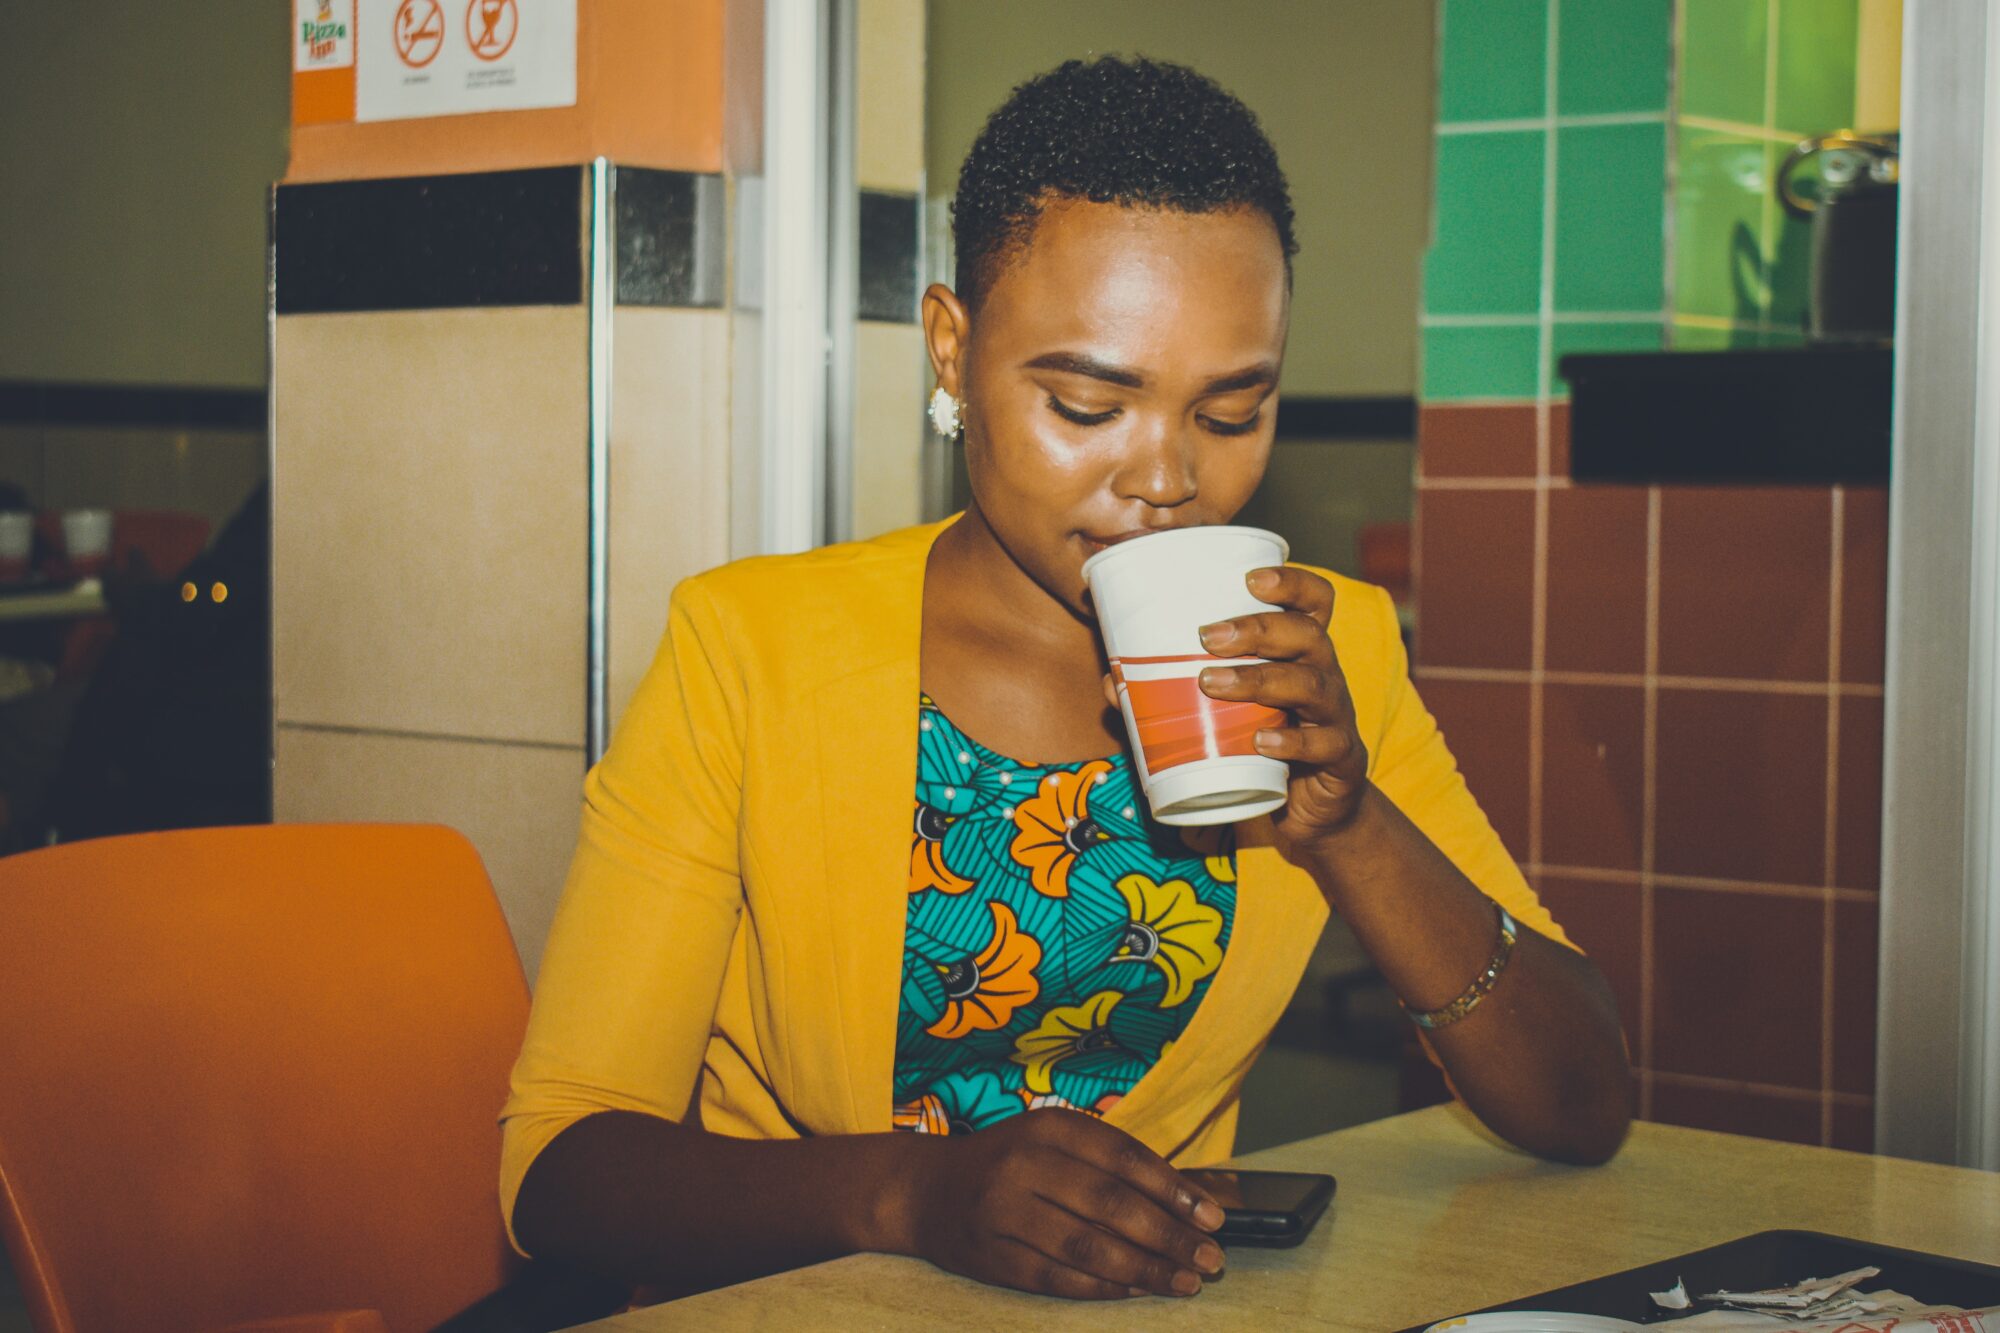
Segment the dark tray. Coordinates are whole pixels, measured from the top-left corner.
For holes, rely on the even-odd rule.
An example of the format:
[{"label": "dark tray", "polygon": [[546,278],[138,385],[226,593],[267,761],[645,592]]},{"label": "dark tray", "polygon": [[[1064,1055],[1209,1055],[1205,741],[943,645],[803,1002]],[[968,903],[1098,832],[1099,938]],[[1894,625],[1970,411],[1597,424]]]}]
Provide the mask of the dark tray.
[{"label": "dark tray", "polygon": [[[1650,1300],[1650,1293],[1666,1291],[1682,1280],[1691,1299],[1716,1290],[1759,1290],[1832,1276],[1864,1266],[1880,1267],[1881,1275],[1862,1284],[1868,1290],[1893,1290],[1930,1304],[1977,1308],[2000,1305],[2000,1267],[1917,1252],[1808,1231],[1776,1230],[1752,1234],[1724,1244],[1467,1313],[1510,1311],[1545,1311],[1605,1316],[1642,1324],[1660,1323],[1711,1308],[1698,1300],[1686,1311],[1663,1311]],[[1419,1333],[1437,1320],[1427,1320],[1402,1332]]]}]

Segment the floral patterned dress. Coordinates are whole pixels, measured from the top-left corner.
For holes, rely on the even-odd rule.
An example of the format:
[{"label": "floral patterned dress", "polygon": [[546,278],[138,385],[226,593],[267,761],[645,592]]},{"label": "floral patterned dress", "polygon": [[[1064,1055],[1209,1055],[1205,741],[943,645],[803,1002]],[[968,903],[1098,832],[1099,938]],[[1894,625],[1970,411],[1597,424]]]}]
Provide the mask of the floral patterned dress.
[{"label": "floral patterned dress", "polygon": [[967,1133],[1032,1108],[1061,1105],[1101,1115],[1127,1093],[1187,1027],[1226,951],[1236,899],[1233,829],[1171,829],[1153,822],[1126,754],[1064,766],[1024,764],[984,748],[953,726],[927,695],[919,698],[919,747],[894,1083],[894,1124],[899,1131]]}]

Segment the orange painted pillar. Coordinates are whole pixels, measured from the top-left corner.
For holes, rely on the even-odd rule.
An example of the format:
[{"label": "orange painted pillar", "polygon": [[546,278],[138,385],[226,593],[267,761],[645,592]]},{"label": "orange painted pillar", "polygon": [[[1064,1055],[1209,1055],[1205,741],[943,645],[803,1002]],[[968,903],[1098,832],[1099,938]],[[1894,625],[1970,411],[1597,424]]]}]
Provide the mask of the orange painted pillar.
[{"label": "orange painted pillar", "polygon": [[[449,174],[584,162],[600,155],[633,166],[716,173],[724,168],[725,12],[737,27],[728,36],[740,40],[761,17],[725,0],[577,0],[575,106],[356,123],[356,68],[352,63],[325,69],[294,69],[291,153],[286,182]],[[436,41],[451,41],[472,16],[467,0],[408,0],[422,8],[418,18],[439,30]],[[386,6],[349,0],[343,5],[323,6],[330,22],[366,23]],[[315,22],[316,5],[295,3],[294,43],[300,39],[299,25]],[[760,53],[754,52],[746,67],[754,71]]]}]

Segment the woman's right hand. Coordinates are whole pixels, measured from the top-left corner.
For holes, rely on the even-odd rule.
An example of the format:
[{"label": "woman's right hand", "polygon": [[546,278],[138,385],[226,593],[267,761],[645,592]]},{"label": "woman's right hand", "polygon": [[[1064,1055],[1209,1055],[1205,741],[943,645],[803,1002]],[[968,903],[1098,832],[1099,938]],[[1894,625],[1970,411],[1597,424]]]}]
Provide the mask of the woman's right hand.
[{"label": "woman's right hand", "polygon": [[969,1135],[949,1135],[918,1154],[903,1204],[909,1251],[943,1268],[997,1285],[1076,1299],[1109,1299],[1138,1295],[1189,1296],[1200,1290],[1203,1277],[1220,1273],[1224,1254],[1208,1234],[1224,1221],[1217,1203],[1137,1139],[1085,1113],[1051,1107],[1024,1113]]}]

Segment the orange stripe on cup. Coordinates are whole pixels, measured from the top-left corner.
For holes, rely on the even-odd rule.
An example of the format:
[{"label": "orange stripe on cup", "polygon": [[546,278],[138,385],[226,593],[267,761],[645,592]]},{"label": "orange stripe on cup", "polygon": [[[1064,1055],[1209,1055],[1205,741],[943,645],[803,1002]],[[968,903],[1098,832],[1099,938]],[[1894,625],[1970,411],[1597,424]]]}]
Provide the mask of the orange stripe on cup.
[{"label": "orange stripe on cup", "polygon": [[1213,699],[1200,690],[1198,675],[1148,680],[1126,679],[1114,662],[1114,673],[1125,690],[1148,771],[1155,774],[1179,765],[1218,757],[1255,755],[1254,736],[1261,728],[1283,726],[1286,718],[1281,711],[1257,704]]}]

